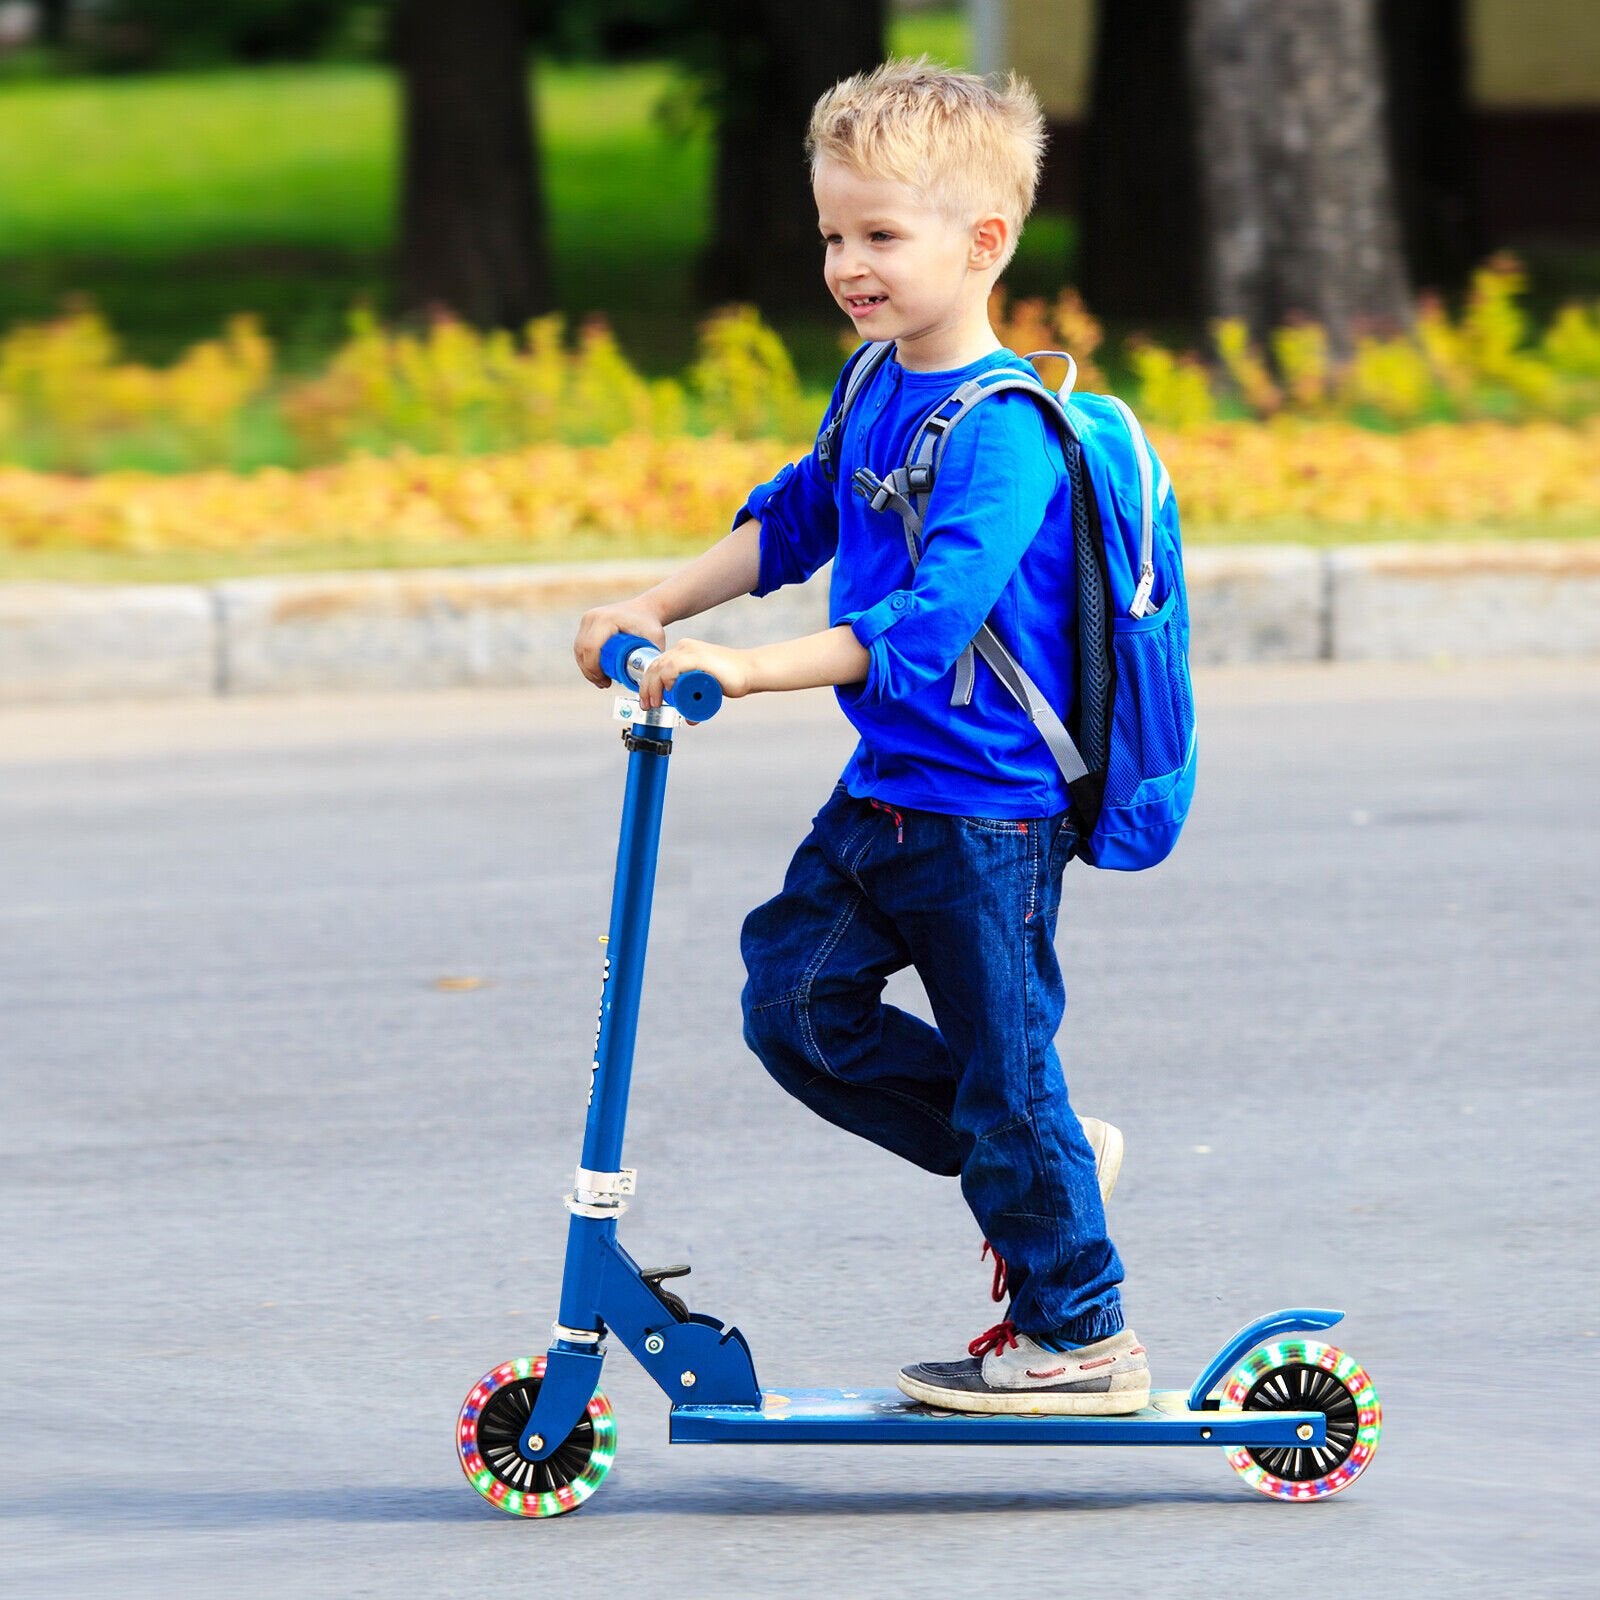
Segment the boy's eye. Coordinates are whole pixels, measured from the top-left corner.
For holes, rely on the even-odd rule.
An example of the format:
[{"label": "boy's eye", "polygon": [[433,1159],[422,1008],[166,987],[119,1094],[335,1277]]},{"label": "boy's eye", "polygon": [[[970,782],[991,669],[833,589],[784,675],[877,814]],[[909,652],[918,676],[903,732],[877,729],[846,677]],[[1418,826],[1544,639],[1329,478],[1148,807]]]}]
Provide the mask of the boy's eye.
[{"label": "boy's eye", "polygon": [[884,242],[893,239],[894,235],[887,231],[879,230],[873,232],[870,236],[873,242]]}]

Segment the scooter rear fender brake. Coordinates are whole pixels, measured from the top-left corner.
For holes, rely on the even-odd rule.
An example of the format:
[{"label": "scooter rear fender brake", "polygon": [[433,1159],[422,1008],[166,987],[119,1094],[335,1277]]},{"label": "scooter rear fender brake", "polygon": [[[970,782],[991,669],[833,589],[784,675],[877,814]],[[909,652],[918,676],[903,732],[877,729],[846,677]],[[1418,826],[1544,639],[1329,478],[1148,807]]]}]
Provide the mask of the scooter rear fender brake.
[{"label": "scooter rear fender brake", "polygon": [[1215,1386],[1249,1350],[1266,1340],[1290,1333],[1320,1331],[1333,1326],[1343,1319],[1344,1313],[1338,1309],[1290,1308],[1260,1317],[1239,1331],[1217,1354],[1198,1378],[1186,1399],[1189,1410],[1203,1409]]}]

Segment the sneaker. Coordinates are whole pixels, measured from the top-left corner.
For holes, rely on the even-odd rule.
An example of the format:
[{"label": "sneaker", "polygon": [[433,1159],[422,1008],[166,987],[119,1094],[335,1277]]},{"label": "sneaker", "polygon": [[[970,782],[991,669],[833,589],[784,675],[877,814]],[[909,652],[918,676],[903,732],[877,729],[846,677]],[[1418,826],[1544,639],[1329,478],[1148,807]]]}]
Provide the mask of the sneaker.
[{"label": "sneaker", "polygon": [[1120,1415],[1140,1410],[1150,1402],[1150,1373],[1144,1347],[1128,1328],[1092,1344],[1065,1351],[1052,1350],[1003,1322],[969,1344],[969,1359],[947,1363],[920,1363],[901,1369],[897,1386],[912,1399],[945,1410],[969,1413],[1030,1413],[1082,1415]]},{"label": "sneaker", "polygon": [[1114,1126],[1095,1118],[1085,1117],[1080,1119],[1082,1127],[1094,1153],[1096,1178],[1103,1204],[1109,1202],[1120,1172],[1124,1150],[1124,1139],[1120,1130]]}]

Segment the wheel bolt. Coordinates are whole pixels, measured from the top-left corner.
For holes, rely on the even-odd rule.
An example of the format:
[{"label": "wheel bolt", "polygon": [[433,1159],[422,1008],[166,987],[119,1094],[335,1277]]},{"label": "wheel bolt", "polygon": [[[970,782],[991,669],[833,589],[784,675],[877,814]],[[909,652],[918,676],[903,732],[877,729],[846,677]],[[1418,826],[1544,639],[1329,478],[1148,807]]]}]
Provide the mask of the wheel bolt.
[{"label": "wheel bolt", "polygon": [[1298,1437],[1302,1440],[1310,1440],[1314,1434],[1314,1427],[1310,1424],[1301,1424],[1296,1431]]},{"label": "wheel bolt", "polygon": [[541,1451],[544,1447],[544,1442],[541,1435],[533,1435],[527,1442],[528,1448],[534,1451]]}]

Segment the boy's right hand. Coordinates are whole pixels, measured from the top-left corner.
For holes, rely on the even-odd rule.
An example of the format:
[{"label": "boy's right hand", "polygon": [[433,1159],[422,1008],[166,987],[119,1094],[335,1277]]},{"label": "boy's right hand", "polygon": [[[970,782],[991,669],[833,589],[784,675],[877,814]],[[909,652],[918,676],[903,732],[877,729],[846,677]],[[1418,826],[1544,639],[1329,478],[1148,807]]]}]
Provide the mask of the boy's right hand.
[{"label": "boy's right hand", "polygon": [[665,649],[664,627],[657,613],[643,600],[636,599],[593,608],[582,616],[574,645],[574,656],[581,672],[595,687],[606,688],[612,681],[599,665],[601,648],[609,638],[618,633],[635,635],[647,639],[659,649]]}]

